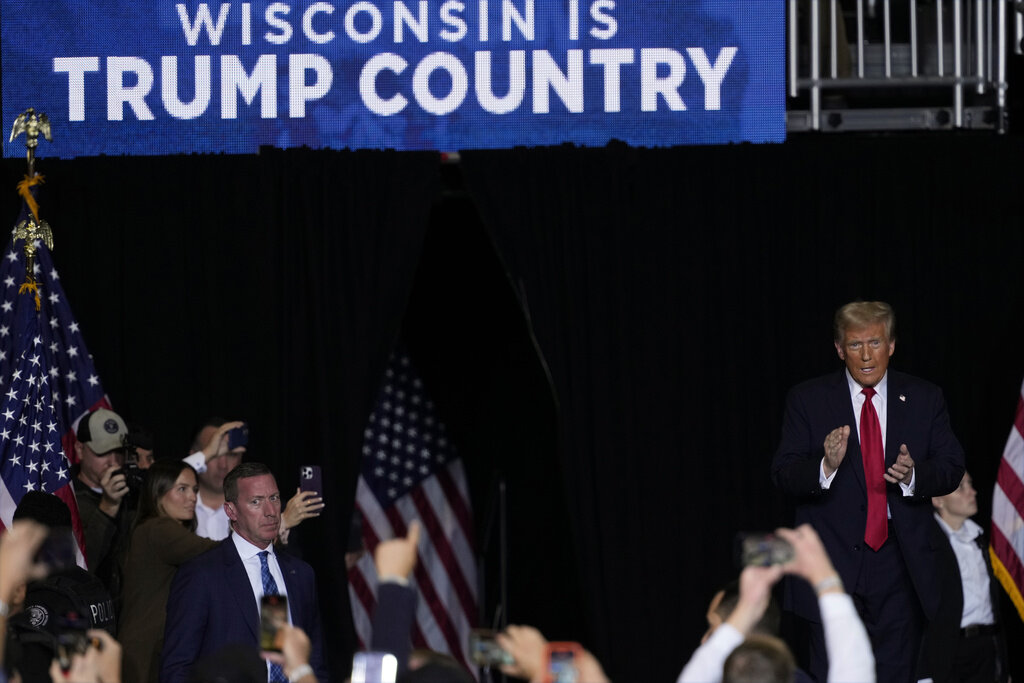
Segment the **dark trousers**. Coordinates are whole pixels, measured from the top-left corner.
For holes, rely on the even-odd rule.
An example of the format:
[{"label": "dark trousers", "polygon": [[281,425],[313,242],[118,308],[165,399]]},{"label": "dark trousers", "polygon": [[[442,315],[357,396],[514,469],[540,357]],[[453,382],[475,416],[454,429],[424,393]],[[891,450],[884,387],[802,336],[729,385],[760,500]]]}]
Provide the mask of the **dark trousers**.
[{"label": "dark trousers", "polygon": [[[917,680],[916,670],[922,632],[922,617],[919,601],[902,557],[897,541],[890,529],[890,537],[877,552],[866,548],[862,572],[855,585],[846,587],[866,628],[875,658],[878,683],[912,683]],[[810,640],[810,674],[821,683],[827,680],[828,664],[823,630],[820,623],[811,625]]]},{"label": "dark trousers", "polygon": [[998,653],[996,636],[992,634],[961,638],[957,644],[953,662],[953,670],[954,680],[964,683],[990,683],[999,680],[997,669]]}]

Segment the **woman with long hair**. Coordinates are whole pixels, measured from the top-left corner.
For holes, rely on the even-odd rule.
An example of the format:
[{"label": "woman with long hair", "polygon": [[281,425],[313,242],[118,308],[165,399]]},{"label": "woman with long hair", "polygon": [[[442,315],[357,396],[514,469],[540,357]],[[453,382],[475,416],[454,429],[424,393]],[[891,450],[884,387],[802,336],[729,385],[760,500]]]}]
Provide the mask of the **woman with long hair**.
[{"label": "woman with long hair", "polygon": [[218,542],[201,538],[194,533],[196,527],[195,510],[198,488],[196,471],[182,460],[169,459],[156,461],[148,471],[125,564],[124,577],[123,610],[118,629],[118,638],[123,647],[123,680],[141,683],[158,681],[167,601],[171,583],[179,566],[188,560],[216,546]]}]

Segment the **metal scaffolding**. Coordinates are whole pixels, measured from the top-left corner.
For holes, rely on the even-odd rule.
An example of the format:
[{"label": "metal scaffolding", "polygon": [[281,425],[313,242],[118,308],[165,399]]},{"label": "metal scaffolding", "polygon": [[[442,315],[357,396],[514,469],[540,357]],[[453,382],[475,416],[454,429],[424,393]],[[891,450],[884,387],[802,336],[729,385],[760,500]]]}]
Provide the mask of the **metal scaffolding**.
[{"label": "metal scaffolding", "polygon": [[1008,13],[1015,14],[1016,35],[1015,48],[1019,53],[1024,30],[1019,1],[1009,0],[788,0],[788,82],[787,128],[790,132],[811,131],[985,129],[1006,132]]}]

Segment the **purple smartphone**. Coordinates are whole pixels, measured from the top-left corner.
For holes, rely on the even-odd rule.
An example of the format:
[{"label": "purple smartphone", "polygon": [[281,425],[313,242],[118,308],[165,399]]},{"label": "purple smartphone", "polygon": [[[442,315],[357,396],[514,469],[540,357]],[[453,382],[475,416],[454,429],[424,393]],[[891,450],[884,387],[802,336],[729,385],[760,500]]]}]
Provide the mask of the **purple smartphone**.
[{"label": "purple smartphone", "polygon": [[305,465],[300,467],[300,477],[299,479],[301,491],[311,491],[316,492],[322,499],[323,493],[321,467],[316,465]]}]

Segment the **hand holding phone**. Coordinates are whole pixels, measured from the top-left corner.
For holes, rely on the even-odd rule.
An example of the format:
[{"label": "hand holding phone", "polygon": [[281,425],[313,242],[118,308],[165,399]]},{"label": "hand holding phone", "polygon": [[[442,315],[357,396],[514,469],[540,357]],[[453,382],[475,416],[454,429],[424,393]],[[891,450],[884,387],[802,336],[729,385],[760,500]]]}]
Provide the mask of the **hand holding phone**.
[{"label": "hand holding phone", "polygon": [[287,529],[293,528],[306,519],[318,517],[324,507],[323,496],[322,475],[320,466],[314,465],[305,465],[300,467],[299,476],[299,488],[295,496],[288,500],[283,512],[284,524]]}]

